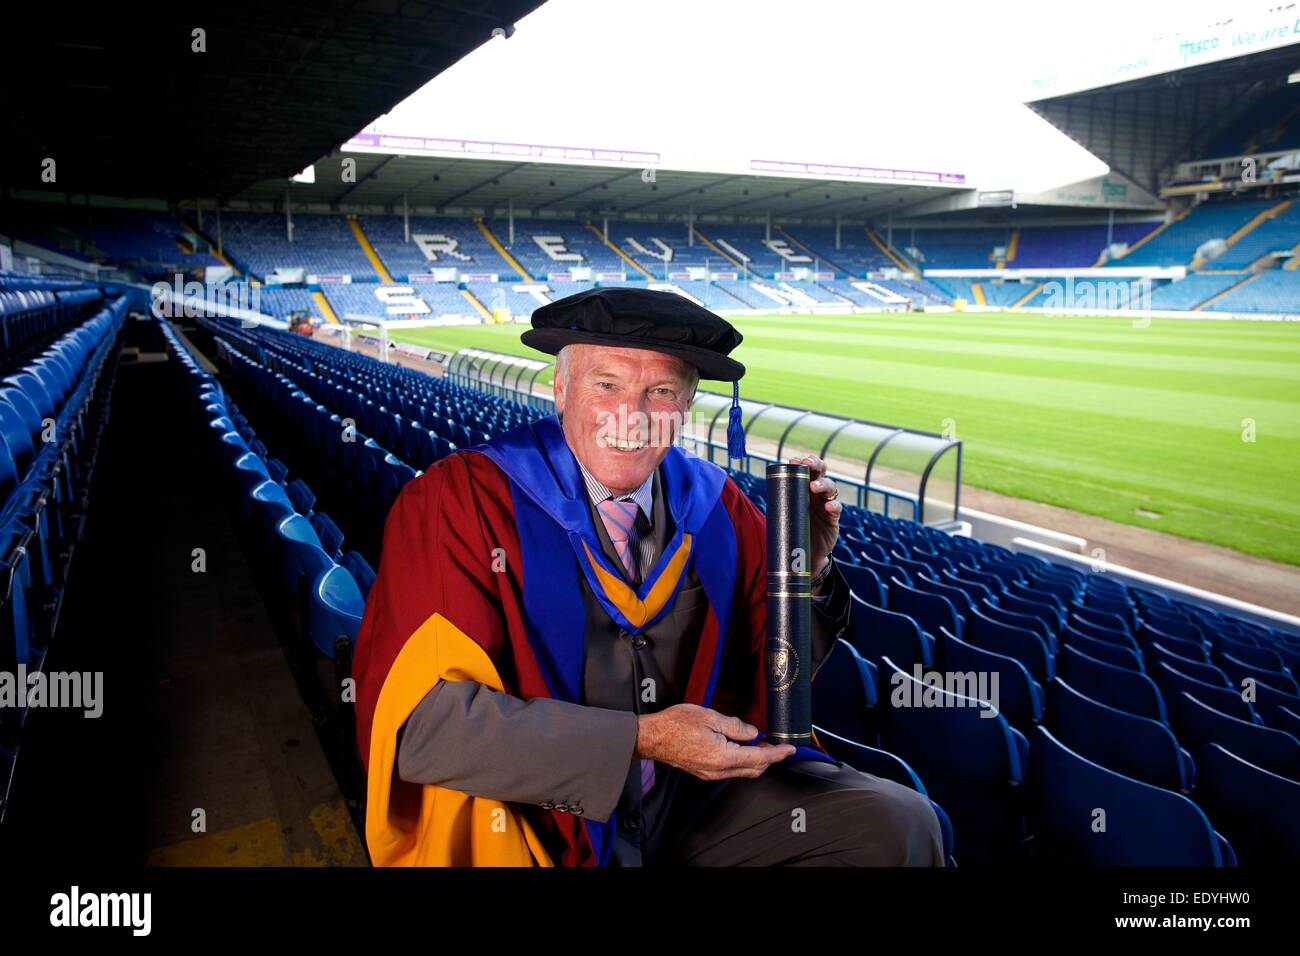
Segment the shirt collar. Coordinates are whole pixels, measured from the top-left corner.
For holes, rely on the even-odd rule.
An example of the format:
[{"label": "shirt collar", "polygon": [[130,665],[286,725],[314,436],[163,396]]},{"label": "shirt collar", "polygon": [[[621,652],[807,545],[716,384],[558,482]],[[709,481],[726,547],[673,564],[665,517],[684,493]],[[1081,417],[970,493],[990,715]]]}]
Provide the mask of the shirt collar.
[{"label": "shirt collar", "polygon": [[[637,489],[631,492],[630,496],[640,509],[648,521],[653,521],[653,485],[654,475],[653,471],[643,484]],[[602,501],[612,497],[620,497],[615,495],[592,475],[581,461],[575,456],[581,470],[591,502],[597,505]]]}]

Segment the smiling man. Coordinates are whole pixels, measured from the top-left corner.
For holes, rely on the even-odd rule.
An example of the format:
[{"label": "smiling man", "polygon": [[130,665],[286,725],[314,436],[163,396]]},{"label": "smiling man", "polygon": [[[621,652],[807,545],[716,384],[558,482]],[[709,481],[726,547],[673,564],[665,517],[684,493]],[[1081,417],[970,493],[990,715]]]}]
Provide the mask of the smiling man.
[{"label": "smiling man", "polygon": [[[536,310],[524,343],[556,356],[555,414],[440,460],[404,489],[387,521],[380,571],[370,595],[356,650],[358,739],[369,772],[366,839],[375,864],[710,865],[943,865],[938,822],[927,800],[906,788],[856,772],[812,750],[764,743],[765,519],[720,468],[676,446],[700,377],[737,382],[745,368],[729,357],[741,336],[720,317],[673,293],[617,288],[584,292]],[[838,536],[839,495],[819,459],[800,459],[810,466],[814,602],[814,670],[847,624],[848,589],[830,557]]]}]

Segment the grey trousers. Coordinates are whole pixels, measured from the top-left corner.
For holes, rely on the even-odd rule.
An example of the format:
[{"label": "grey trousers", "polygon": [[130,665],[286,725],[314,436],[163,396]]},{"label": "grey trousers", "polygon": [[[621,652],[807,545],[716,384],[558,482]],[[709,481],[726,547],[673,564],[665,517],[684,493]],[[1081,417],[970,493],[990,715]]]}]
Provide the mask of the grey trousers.
[{"label": "grey trousers", "polygon": [[944,866],[940,824],[927,798],[896,783],[856,771],[846,765],[805,761],[772,765],[760,778],[710,782],[677,772],[669,804],[642,836],[641,863],[649,866]]}]

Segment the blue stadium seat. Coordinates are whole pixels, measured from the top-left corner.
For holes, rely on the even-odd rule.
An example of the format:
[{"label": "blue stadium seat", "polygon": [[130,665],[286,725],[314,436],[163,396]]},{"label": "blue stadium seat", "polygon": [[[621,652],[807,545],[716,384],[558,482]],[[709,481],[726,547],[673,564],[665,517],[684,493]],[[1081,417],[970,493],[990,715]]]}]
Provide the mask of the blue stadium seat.
[{"label": "blue stadium seat", "polygon": [[1192,757],[1180,747],[1179,742],[1166,724],[1150,718],[1138,716],[1093,700],[1075,690],[1059,677],[1050,686],[1049,718],[1047,724],[1057,739],[1078,754],[1115,772],[1152,785],[1184,793],[1190,793],[1195,775]]},{"label": "blue stadium seat", "polygon": [[1300,697],[1290,694],[1283,690],[1272,686],[1260,678],[1253,686],[1255,697],[1254,707],[1271,726],[1277,722],[1279,710],[1284,708],[1296,714],[1300,714]]},{"label": "blue stadium seat", "polygon": [[1145,783],[1105,768],[1070,749],[1040,725],[1034,730],[1031,780],[1034,859],[1042,863],[1079,866],[1223,866],[1224,857],[1219,840],[1205,813],[1184,795]]},{"label": "blue stadium seat", "polygon": [[1190,622],[1182,623],[1170,618],[1157,617],[1154,613],[1148,612],[1136,635],[1141,643],[1158,642],[1188,657],[1195,657],[1199,655],[1189,653],[1190,648],[1184,648],[1185,644],[1201,649],[1199,656],[1205,657],[1202,639],[1199,629]]},{"label": "blue stadium seat", "polygon": [[316,500],[316,496],[302,478],[290,480],[285,486],[285,490],[297,513],[309,518],[312,514]]},{"label": "blue stadium seat", "polygon": [[943,628],[950,632],[960,637],[962,621],[952,603],[945,597],[916,589],[896,580],[890,587],[889,598],[889,610],[909,616],[929,635],[936,637]]},{"label": "blue stadium seat", "polygon": [[321,653],[328,657],[334,658],[339,640],[354,644],[364,611],[365,599],[358,586],[347,570],[337,564],[323,569],[315,579],[312,587],[307,626],[309,638]]},{"label": "blue stadium seat", "polygon": [[944,584],[927,577],[919,577],[911,584],[915,589],[930,594],[941,596],[947,599],[963,620],[963,631],[965,624],[965,619],[971,609],[974,605],[969,595],[964,591],[948,584]]},{"label": "blue stadium seat", "polygon": [[266,460],[266,464],[269,476],[272,480],[282,484],[285,482],[288,474],[288,468],[280,459],[271,458]]},{"label": "blue stadium seat", "polygon": [[1280,865],[1290,867],[1300,866],[1300,783],[1274,774],[1233,754],[1215,742],[1205,748],[1201,756],[1197,798],[1223,834],[1232,844],[1242,866]]},{"label": "blue stadium seat", "polygon": [[[1034,633],[1044,642],[1050,653],[1056,648],[1056,633],[1041,618],[1008,610],[999,603],[993,603],[986,600],[979,604],[979,610],[985,616],[997,622],[1005,625]],[[1003,599],[999,595],[998,602]]]},{"label": "blue stadium seat", "polygon": [[1146,645],[1147,657],[1153,663],[1159,661],[1164,662],[1183,673],[1209,684],[1226,687],[1232,686],[1224,672],[1215,665],[1199,660],[1185,657],[1157,642]]},{"label": "blue stadium seat", "polygon": [[1148,675],[1103,662],[1067,644],[1062,649],[1058,657],[1060,676],[1073,688],[1091,699],[1126,712],[1162,722],[1168,721],[1162,693]]},{"label": "blue stadium seat", "polygon": [[917,663],[929,668],[933,661],[931,643],[914,620],[906,616],[872,606],[855,595],[850,595],[849,641],[857,652],[869,661],[878,664],[883,656],[889,656],[909,669]]},{"label": "blue stadium seat", "polygon": [[1163,661],[1155,663],[1151,669],[1151,676],[1167,698],[1181,691],[1187,691],[1204,703],[1222,712],[1250,722],[1258,722],[1251,704],[1244,699],[1239,692],[1225,687],[1208,684],[1181,672]]},{"label": "blue stadium seat", "polygon": [[1014,727],[1026,730],[1043,718],[1044,698],[1041,686],[1035,682],[1024,665],[1014,658],[992,652],[967,643],[955,637],[947,629],[940,629],[938,659],[944,671],[977,674],[997,675],[998,681],[996,699],[990,701]]},{"label": "blue stadium seat", "polygon": [[337,561],[343,545],[344,535],[332,518],[323,512],[313,512],[309,519],[321,542],[322,550],[333,559]]},{"label": "blue stadium seat", "polygon": [[848,642],[841,639],[835,641],[827,655],[820,663],[812,679],[812,702],[814,722],[844,737],[862,743],[873,742],[876,734],[873,713],[876,705],[875,686],[876,676],[874,667],[859,655]]},{"label": "blue stadium seat", "polygon": [[849,586],[850,590],[863,601],[876,607],[882,607],[886,605],[885,589],[880,579],[872,569],[843,562],[836,562],[839,568]]},{"label": "blue stadium seat", "polygon": [[367,597],[374,582],[376,574],[362,555],[355,551],[348,551],[338,557],[338,563],[349,571],[363,596]]},{"label": "blue stadium seat", "polygon": [[1005,591],[998,599],[998,605],[1007,611],[1035,617],[1042,621],[1052,635],[1059,635],[1064,625],[1065,617],[1059,608],[1045,602],[1029,600],[1009,591]]},{"label": "blue stadium seat", "polygon": [[1241,688],[1247,679],[1261,681],[1286,693],[1294,695],[1300,694],[1300,690],[1291,674],[1286,672],[1267,669],[1257,665],[1248,663],[1229,653],[1215,654],[1215,659],[1222,671],[1227,675],[1229,686]]},{"label": "blue stadium seat", "polygon": [[1180,739],[1195,755],[1210,743],[1218,743],[1236,755],[1265,769],[1290,779],[1300,781],[1300,740],[1281,729],[1271,729],[1220,712],[1198,700],[1185,690],[1173,697],[1172,723]]},{"label": "blue stadium seat", "polygon": [[1282,661],[1276,652],[1270,648],[1253,646],[1220,635],[1216,641],[1214,651],[1216,656],[1229,654],[1250,665],[1276,671],[1282,670],[1284,666]]},{"label": "blue stadium seat", "polygon": [[323,571],[327,570],[333,563],[322,547],[319,539],[308,518],[297,513],[282,519],[275,529],[281,543],[282,571],[286,587],[295,595],[303,593],[303,588],[311,586]]},{"label": "blue stadium seat", "polygon": [[[838,761],[863,773],[897,783],[924,795],[928,794],[920,778],[905,761],[891,753],[850,740],[814,724],[813,730],[816,741],[826,753]],[[945,857],[949,865],[954,865],[954,836],[951,822],[946,812],[932,799],[931,804],[940,823]]]},{"label": "blue stadium seat", "polygon": [[925,783],[928,793],[948,811],[963,859],[976,864],[1013,860],[1024,835],[1023,818],[1016,799],[1017,788],[1023,781],[1028,748],[1025,738],[987,704],[923,684],[885,657],[879,674],[883,684],[879,694],[886,717],[882,732],[882,745],[909,763]]},{"label": "blue stadium seat", "polygon": [[1067,626],[1072,628],[1077,632],[1091,638],[1135,651],[1139,650],[1140,645],[1127,633],[1098,625],[1082,618],[1075,614],[1073,605],[1067,614]]},{"label": "blue stadium seat", "polygon": [[1007,625],[992,619],[979,607],[974,607],[967,616],[964,638],[967,642],[996,653],[1012,657],[1022,663],[1038,684],[1046,684],[1054,675],[1054,665],[1047,645],[1039,635],[1031,631]]},{"label": "blue stadium seat", "polygon": [[1090,637],[1074,626],[1068,624],[1061,635],[1064,646],[1072,646],[1094,658],[1116,666],[1139,671],[1143,670],[1142,661],[1135,649]]}]

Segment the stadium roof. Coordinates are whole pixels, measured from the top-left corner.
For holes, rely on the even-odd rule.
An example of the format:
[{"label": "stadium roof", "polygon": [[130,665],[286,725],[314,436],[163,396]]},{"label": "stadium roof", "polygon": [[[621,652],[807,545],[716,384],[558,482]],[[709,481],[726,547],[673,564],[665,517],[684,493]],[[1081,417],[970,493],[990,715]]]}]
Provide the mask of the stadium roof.
[{"label": "stadium roof", "polygon": [[[1257,50],[1246,55],[1200,63],[1153,73],[1150,69],[1134,71],[1147,74],[1131,80],[1118,80],[1126,63],[1109,72],[1104,82],[1091,88],[1077,89],[1078,83],[1062,85],[1074,91],[1032,99],[1027,105],[1118,172],[1155,195],[1178,163],[1195,159],[1218,131],[1228,126],[1260,97],[1282,84],[1300,68],[1300,35],[1281,27],[1287,45]],[[1193,41],[1176,35],[1165,39],[1171,61],[1193,63],[1195,58],[1191,48],[1230,49],[1244,27],[1226,27],[1222,35]]]},{"label": "stadium roof", "polygon": [[[540,5],[540,0],[326,0],[228,0],[199,7],[155,0],[125,5],[54,1],[6,9],[0,54],[11,82],[0,85],[0,127],[7,146],[0,154],[0,185],[127,197],[173,198],[233,194],[260,180],[292,175],[331,150],[472,50]],[[42,182],[43,159],[54,158],[55,182]],[[194,30],[203,29],[204,52],[196,52]]]},{"label": "stadium roof", "polygon": [[[314,164],[315,183],[288,182],[283,178],[260,182],[231,198],[256,204],[281,204],[287,193],[292,208],[383,208],[400,212],[404,195],[410,207],[436,208],[454,215],[476,210],[504,214],[510,201],[518,214],[645,219],[712,216],[760,219],[771,213],[775,219],[832,219],[838,214],[847,220],[871,221],[963,187],[957,184],[884,182],[765,172],[721,173],[665,169],[631,161],[617,165],[535,161],[531,159],[487,159],[471,156],[426,156],[348,152],[328,156]],[[355,182],[343,182],[343,161],[355,159]]]}]

